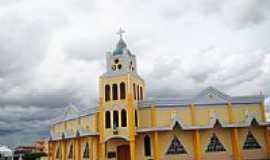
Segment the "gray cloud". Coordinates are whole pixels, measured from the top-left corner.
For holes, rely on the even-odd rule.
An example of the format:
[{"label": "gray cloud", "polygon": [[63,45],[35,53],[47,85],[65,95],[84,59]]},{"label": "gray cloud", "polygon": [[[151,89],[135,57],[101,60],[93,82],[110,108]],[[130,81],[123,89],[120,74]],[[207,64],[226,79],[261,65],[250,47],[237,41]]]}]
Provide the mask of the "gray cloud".
[{"label": "gray cloud", "polygon": [[131,51],[136,55],[140,74],[145,79],[147,86],[147,96],[152,97],[181,97],[197,93],[209,85],[218,87],[229,94],[235,95],[264,93],[270,96],[270,67],[269,40],[268,36],[270,26],[269,17],[269,4],[267,0],[258,1],[252,0],[228,1],[221,1],[209,0],[196,3],[186,0],[166,2],[160,1],[122,1],[118,3],[106,0],[93,1],[61,0],[53,3],[45,0],[13,0],[8,2],[0,1],[0,131],[0,143],[11,145],[25,144],[32,143],[35,138],[48,135],[48,126],[52,120],[63,113],[64,109],[70,102],[83,108],[95,107],[98,99],[98,78],[105,70],[105,52],[113,50],[118,39],[115,33],[120,26],[127,30],[125,38]]},{"label": "gray cloud", "polygon": [[197,17],[205,18],[213,18],[217,20],[220,20],[228,26],[235,29],[248,28],[261,23],[265,21],[269,20],[269,16],[270,4],[268,0],[263,0],[259,1],[255,0],[241,0],[237,1],[229,0],[225,1],[225,0],[218,1],[212,0],[206,0],[198,1],[194,2],[186,0],[179,1],[172,1],[172,3],[166,3],[160,2],[160,10],[165,19],[172,19],[174,20],[180,18],[185,18],[185,15],[189,14],[190,15],[196,15]]}]

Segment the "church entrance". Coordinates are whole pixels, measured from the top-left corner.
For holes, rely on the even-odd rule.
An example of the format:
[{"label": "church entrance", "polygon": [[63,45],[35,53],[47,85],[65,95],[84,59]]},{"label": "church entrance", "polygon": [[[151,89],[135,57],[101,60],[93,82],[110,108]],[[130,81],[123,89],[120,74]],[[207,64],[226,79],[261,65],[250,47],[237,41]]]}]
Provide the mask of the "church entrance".
[{"label": "church entrance", "polygon": [[117,160],[130,160],[130,150],[129,145],[121,145],[123,146],[118,146],[117,149]]}]

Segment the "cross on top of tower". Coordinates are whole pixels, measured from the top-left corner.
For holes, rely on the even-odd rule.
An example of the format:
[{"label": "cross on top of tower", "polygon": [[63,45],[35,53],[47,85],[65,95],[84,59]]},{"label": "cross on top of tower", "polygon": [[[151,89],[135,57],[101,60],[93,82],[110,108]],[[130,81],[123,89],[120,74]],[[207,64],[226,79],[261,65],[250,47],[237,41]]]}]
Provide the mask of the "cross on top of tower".
[{"label": "cross on top of tower", "polygon": [[120,37],[121,40],[124,32],[125,34],[125,30],[124,30],[120,27],[119,31],[117,33]]}]

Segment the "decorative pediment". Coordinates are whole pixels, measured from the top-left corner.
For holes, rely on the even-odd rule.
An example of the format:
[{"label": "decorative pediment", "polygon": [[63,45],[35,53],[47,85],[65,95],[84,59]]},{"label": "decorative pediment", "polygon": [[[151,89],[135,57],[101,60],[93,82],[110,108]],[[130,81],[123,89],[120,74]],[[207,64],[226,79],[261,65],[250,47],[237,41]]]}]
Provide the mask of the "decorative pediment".
[{"label": "decorative pediment", "polygon": [[216,134],[214,133],[213,133],[209,143],[207,147],[206,152],[213,152],[226,151],[226,150],[223,145],[220,141]]},{"label": "decorative pediment", "polygon": [[171,128],[174,129],[178,128],[181,129],[186,128],[186,127],[178,116],[176,116],[172,118],[172,123]]},{"label": "decorative pediment", "polygon": [[74,118],[79,116],[80,115],[80,111],[79,110],[75,105],[71,104],[69,105],[68,105],[66,110],[64,114],[64,119],[66,120]]},{"label": "decorative pediment", "polygon": [[65,131],[61,134],[61,138],[63,139],[72,138],[74,137],[73,133],[70,131],[67,130]]},{"label": "decorative pediment", "polygon": [[225,94],[225,93],[222,92],[213,87],[209,87],[199,93],[198,95],[193,98],[193,102],[196,103],[208,104],[215,103],[224,103],[228,102],[228,101],[230,98],[230,96]]},{"label": "decorative pediment", "polygon": [[260,149],[261,147],[260,145],[254,136],[251,132],[252,131],[248,131],[248,133],[246,137],[245,144],[244,142],[243,148],[244,150],[255,149]]},{"label": "decorative pediment", "polygon": [[187,152],[185,148],[177,137],[178,136],[174,136],[174,138],[173,138],[169,147],[166,153],[167,154],[187,154]]}]

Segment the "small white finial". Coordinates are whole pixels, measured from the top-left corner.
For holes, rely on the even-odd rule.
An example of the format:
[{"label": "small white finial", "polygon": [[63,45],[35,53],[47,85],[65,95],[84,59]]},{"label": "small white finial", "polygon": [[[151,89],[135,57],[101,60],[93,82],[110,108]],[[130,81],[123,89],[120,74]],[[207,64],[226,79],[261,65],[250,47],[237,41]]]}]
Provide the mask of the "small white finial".
[{"label": "small white finial", "polygon": [[121,40],[122,38],[123,33],[125,33],[125,31],[120,27],[119,31],[117,33],[120,37]]}]

